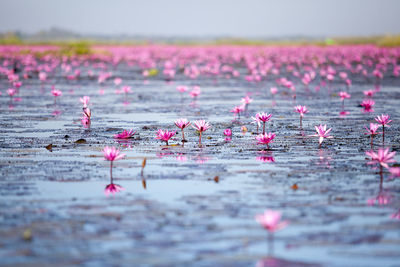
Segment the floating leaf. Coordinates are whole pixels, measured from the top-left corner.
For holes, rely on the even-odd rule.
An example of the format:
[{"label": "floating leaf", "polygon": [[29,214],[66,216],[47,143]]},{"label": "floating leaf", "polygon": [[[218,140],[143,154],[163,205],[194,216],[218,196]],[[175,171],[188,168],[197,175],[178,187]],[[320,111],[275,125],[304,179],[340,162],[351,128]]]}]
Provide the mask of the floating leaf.
[{"label": "floating leaf", "polygon": [[53,145],[51,144],[50,144],[45,147],[45,148],[51,152],[52,152]]},{"label": "floating leaf", "polygon": [[79,139],[74,142],[78,144],[83,144],[87,142],[85,139]]},{"label": "floating leaf", "polygon": [[216,183],[220,182],[219,181],[219,176],[215,176],[213,179],[215,182]]}]

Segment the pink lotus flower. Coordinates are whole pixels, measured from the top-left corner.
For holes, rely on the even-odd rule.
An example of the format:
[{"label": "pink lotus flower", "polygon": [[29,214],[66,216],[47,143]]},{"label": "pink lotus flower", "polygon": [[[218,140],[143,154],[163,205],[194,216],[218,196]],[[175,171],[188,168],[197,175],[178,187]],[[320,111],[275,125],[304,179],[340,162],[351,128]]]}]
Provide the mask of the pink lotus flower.
[{"label": "pink lotus flower", "polygon": [[16,82],[18,81],[14,82],[13,83],[13,87],[15,87],[17,89],[21,87],[22,86],[22,82],[20,81]]},{"label": "pink lotus flower", "polygon": [[57,97],[61,96],[62,95],[62,91],[54,88],[54,86],[51,92],[54,97],[54,104],[56,104],[56,101]]},{"label": "pink lotus flower", "polygon": [[304,114],[308,113],[307,107],[305,106],[297,105],[299,106],[296,106],[294,107],[295,111],[296,112],[300,114],[300,128],[302,125],[302,119],[304,115]]},{"label": "pink lotus flower", "polygon": [[391,167],[390,169],[389,167],[389,171],[391,174],[390,179],[396,178],[400,178],[400,167]]},{"label": "pink lotus flower", "polygon": [[374,93],[375,95],[375,90],[367,90],[363,91],[363,94],[368,97],[373,97]]},{"label": "pink lotus flower", "polygon": [[368,199],[367,202],[369,206],[373,206],[376,204],[383,205],[387,205],[391,203],[393,197],[388,192],[382,191],[378,194],[378,196]]},{"label": "pink lotus flower", "polygon": [[181,129],[182,133],[182,142],[185,142],[184,132],[184,128],[188,127],[192,123],[185,118],[180,118],[175,121],[175,125],[179,128]]},{"label": "pink lotus flower", "polygon": [[275,87],[271,87],[270,90],[271,94],[274,95],[278,93],[278,89]]},{"label": "pink lotus flower", "polygon": [[54,95],[53,96],[57,97],[62,95],[62,91],[57,89],[54,89],[50,92]]},{"label": "pink lotus flower", "polygon": [[231,129],[227,128],[229,129],[225,129],[223,133],[224,135],[229,137],[232,136],[232,132]]},{"label": "pink lotus flower", "polygon": [[241,99],[241,103],[245,106],[249,105],[252,101],[253,103],[253,99],[252,99],[248,96],[245,97]]},{"label": "pink lotus flower", "polygon": [[84,108],[88,106],[90,99],[90,97],[88,96],[82,96],[84,97],[80,98],[80,102],[82,103]]},{"label": "pink lotus flower", "polygon": [[259,118],[256,116],[255,117],[251,117],[252,121],[251,123],[254,124],[258,125],[257,126],[257,135],[259,131],[259,129],[260,125],[261,127],[261,122]]},{"label": "pink lotus flower", "polygon": [[114,84],[117,86],[121,84],[122,83],[122,79],[118,77],[114,79]]},{"label": "pink lotus flower", "polygon": [[369,130],[365,125],[365,129],[368,131],[363,134],[370,135],[371,141],[371,149],[373,146],[373,137],[378,134],[377,130],[378,130],[380,126],[379,124],[371,123],[370,122],[370,126]]},{"label": "pink lotus flower", "polygon": [[177,86],[176,90],[177,89],[180,93],[183,93],[187,91],[189,89],[187,88],[189,87],[185,86],[180,85],[182,86]]},{"label": "pink lotus flower", "polygon": [[83,115],[89,118],[90,120],[91,118],[91,112],[90,108],[86,107],[84,107],[83,110]]},{"label": "pink lotus flower", "polygon": [[122,159],[126,156],[125,154],[121,154],[119,149],[118,149],[114,147],[110,147],[106,146],[103,150],[104,158],[105,160],[113,162],[114,161],[116,161]]},{"label": "pink lotus flower", "polygon": [[281,219],[281,211],[267,210],[262,214],[259,214],[255,216],[255,220],[260,224],[261,224],[263,228],[272,233],[273,232],[280,230],[284,228],[288,225],[288,221],[280,221]]},{"label": "pink lotus flower", "polygon": [[127,130],[123,130],[123,132],[118,134],[116,134],[115,133],[114,138],[119,139],[127,139],[132,138],[132,136],[137,132],[130,129],[129,131]]},{"label": "pink lotus flower", "polygon": [[211,128],[210,123],[203,120],[196,120],[198,121],[194,121],[192,127],[198,131],[199,133],[199,146],[201,146],[201,142],[202,132],[203,132]]},{"label": "pink lotus flower", "polygon": [[272,116],[272,114],[264,113],[258,113],[257,112],[256,117],[259,121],[263,122],[263,134],[265,134],[265,126],[267,121],[269,121]]},{"label": "pink lotus flower", "polygon": [[390,121],[390,116],[388,115],[383,115],[383,114],[380,116],[378,116],[374,119],[381,124],[382,124],[383,128],[384,126],[391,127],[388,124],[393,121],[391,119]]},{"label": "pink lotus flower", "polygon": [[120,150],[114,147],[110,147],[106,146],[103,150],[104,158],[105,160],[110,161],[110,177],[112,182],[112,172],[113,162],[124,158],[126,155],[120,153]]},{"label": "pink lotus flower", "polygon": [[364,113],[369,112],[374,112],[373,107],[375,104],[375,102],[371,99],[366,99],[362,101],[361,105],[364,109]]},{"label": "pink lotus flower", "polygon": [[197,98],[201,93],[200,87],[199,86],[195,86],[194,85],[193,90],[190,91],[189,94],[192,98]]},{"label": "pink lotus flower", "polygon": [[390,153],[389,148],[379,148],[377,153],[371,150],[371,151],[366,152],[366,155],[370,157],[370,161],[368,163],[369,165],[373,165],[378,164],[382,167],[389,168],[388,163],[392,163],[396,161],[393,159],[396,153],[397,152],[391,152]]},{"label": "pink lotus flower", "polygon": [[127,93],[131,92],[131,87],[129,86],[124,86],[123,85],[122,90],[125,94],[129,94]]},{"label": "pink lotus flower", "polygon": [[384,143],[385,126],[390,127],[389,123],[393,121],[391,119],[390,121],[390,116],[388,115],[383,115],[383,114],[380,116],[378,116],[374,119],[382,125],[382,142]]},{"label": "pink lotus flower", "polygon": [[42,82],[46,81],[47,77],[47,74],[44,72],[40,72],[39,75],[39,80]]},{"label": "pink lotus flower", "polygon": [[340,91],[342,92],[339,92],[339,96],[343,102],[345,99],[349,99],[351,96],[351,95],[344,91]]},{"label": "pink lotus flower", "polygon": [[82,112],[83,117],[81,117],[81,121],[82,125],[86,128],[90,128],[91,122],[91,112],[90,108],[86,107],[83,107],[83,114]]},{"label": "pink lotus flower", "polygon": [[378,79],[382,79],[383,77],[383,73],[377,69],[374,69],[372,74]]},{"label": "pink lotus flower", "polygon": [[156,134],[156,137],[155,138],[166,142],[167,147],[168,145],[168,141],[171,137],[175,135],[176,134],[175,130],[173,133],[172,131],[170,132],[167,130],[165,130],[159,129]]},{"label": "pink lotus flower", "polygon": [[377,130],[378,130],[380,126],[379,124],[371,123],[370,122],[370,126],[369,130],[365,125],[365,130],[366,128],[367,132],[363,134],[370,135],[376,135],[378,134]]},{"label": "pink lotus flower", "polygon": [[85,116],[82,116],[84,117],[81,117],[81,122],[85,129],[86,128],[90,128],[91,121],[89,117]]},{"label": "pink lotus flower", "polygon": [[244,111],[244,106],[240,105],[242,106],[235,106],[230,112],[234,113],[236,115],[240,118],[240,113]]},{"label": "pink lotus flower", "polygon": [[348,89],[352,84],[352,81],[350,79],[346,79],[345,82]]},{"label": "pink lotus flower", "polygon": [[257,142],[258,140],[258,144],[266,144],[268,149],[269,149],[269,143],[272,143],[276,135],[276,134],[269,132],[271,133],[261,134],[257,136],[256,137]]},{"label": "pink lotus flower", "polygon": [[13,88],[9,88],[7,91],[7,93],[10,97],[11,99],[17,92],[17,90]]},{"label": "pink lotus flower", "polygon": [[327,131],[326,128],[327,128],[326,125],[322,125],[322,124],[320,125],[315,127],[317,134],[313,135],[309,135],[315,137],[319,137],[319,146],[320,148],[322,143],[324,139],[325,138],[333,138],[333,136],[330,136],[329,133],[332,129],[333,128],[329,128]]},{"label": "pink lotus flower", "polygon": [[107,185],[104,191],[105,191],[105,195],[107,196],[111,194],[114,195],[119,192],[125,190],[122,186],[112,183],[108,185]]}]

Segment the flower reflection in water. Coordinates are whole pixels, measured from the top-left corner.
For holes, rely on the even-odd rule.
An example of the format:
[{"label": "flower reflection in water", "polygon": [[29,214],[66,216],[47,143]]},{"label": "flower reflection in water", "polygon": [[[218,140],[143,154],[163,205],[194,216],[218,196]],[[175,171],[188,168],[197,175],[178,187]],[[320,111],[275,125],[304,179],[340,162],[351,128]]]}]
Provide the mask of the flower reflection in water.
[{"label": "flower reflection in water", "polygon": [[258,161],[266,163],[271,163],[275,162],[275,160],[273,156],[272,152],[268,151],[259,151],[257,156],[256,159]]},{"label": "flower reflection in water", "polygon": [[195,162],[199,164],[203,164],[210,160],[210,158],[206,156],[202,155],[204,154],[200,154],[196,156],[193,159]]},{"label": "flower reflection in water", "polygon": [[186,162],[187,160],[187,158],[185,154],[179,153],[178,153],[176,157],[176,160],[180,162]]},{"label": "flower reflection in water", "polygon": [[126,148],[133,148],[133,141],[128,139],[117,139],[117,141],[116,139],[117,143],[121,145],[121,147]]},{"label": "flower reflection in water", "polygon": [[295,261],[291,261],[276,257],[272,256],[268,256],[261,259],[257,262],[255,266],[258,267],[273,267],[292,266],[320,266],[317,264],[312,264]]},{"label": "flower reflection in water", "polygon": [[329,152],[322,149],[319,149],[318,154],[318,160],[317,164],[321,166],[328,168],[326,169],[330,169],[333,167],[330,164],[331,160],[332,162],[332,158],[329,154]]},{"label": "flower reflection in water", "polygon": [[339,114],[341,118],[343,118],[350,114],[350,112],[343,110],[339,113]]},{"label": "flower reflection in water", "polygon": [[381,188],[378,195],[375,197],[368,199],[367,202],[369,206],[380,205],[387,205],[391,203],[393,198],[389,191],[385,190],[384,190]]},{"label": "flower reflection in water", "polygon": [[161,159],[165,157],[172,156],[175,154],[171,152],[158,152],[157,151],[156,156]]},{"label": "flower reflection in water", "polygon": [[390,218],[393,219],[400,220],[400,208],[398,211],[392,214],[391,214]]},{"label": "flower reflection in water", "polygon": [[[125,190],[122,186],[115,184],[112,182],[111,182],[111,183],[107,185],[104,191],[105,191],[106,196],[111,195],[109,194],[115,195],[115,194],[120,192],[121,191]],[[111,180],[112,181],[112,178]]]},{"label": "flower reflection in water", "polygon": [[61,110],[57,110],[57,109],[53,111],[52,114],[53,116],[57,117],[62,114],[62,111]]}]

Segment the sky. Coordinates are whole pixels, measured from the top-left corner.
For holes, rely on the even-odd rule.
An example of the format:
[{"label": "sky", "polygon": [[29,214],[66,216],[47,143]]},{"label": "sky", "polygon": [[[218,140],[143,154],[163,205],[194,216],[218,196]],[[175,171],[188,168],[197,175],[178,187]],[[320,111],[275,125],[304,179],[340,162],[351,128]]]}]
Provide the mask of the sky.
[{"label": "sky", "polygon": [[121,35],[119,34],[173,37],[198,37],[221,36],[259,38],[302,36],[313,37],[361,36],[384,34],[400,34],[400,0],[0,0],[0,32],[15,31],[31,33],[56,27],[84,34]]}]

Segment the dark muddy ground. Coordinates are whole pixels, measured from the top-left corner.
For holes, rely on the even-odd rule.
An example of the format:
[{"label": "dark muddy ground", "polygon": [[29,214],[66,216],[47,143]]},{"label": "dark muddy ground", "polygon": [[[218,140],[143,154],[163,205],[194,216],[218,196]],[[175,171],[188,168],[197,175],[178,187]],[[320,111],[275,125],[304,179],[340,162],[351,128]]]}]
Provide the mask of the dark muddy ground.
[{"label": "dark muddy ground", "polygon": [[[0,265],[5,266],[67,266],[79,264],[86,266],[253,266],[257,264],[268,266],[400,266],[400,221],[392,219],[391,215],[400,209],[400,180],[388,180],[389,174],[385,172],[383,186],[380,190],[379,172],[366,165],[365,153],[370,147],[364,128],[377,114],[390,113],[393,123],[386,133],[386,144],[399,151],[399,123],[400,84],[398,78],[384,77],[380,92],[375,95],[375,114],[364,114],[359,104],[363,98],[362,91],[373,88],[370,82],[354,79],[350,92],[353,97],[344,104],[350,114],[340,118],[341,103],[337,93],[344,88],[342,84],[333,83],[330,90],[323,88],[317,93],[312,85],[309,92],[299,86],[296,102],[283,88],[273,99],[268,90],[275,85],[273,79],[256,84],[239,79],[201,79],[195,82],[179,76],[171,84],[154,77],[147,84],[121,64],[113,74],[122,78],[124,84],[132,86],[133,93],[129,95],[126,103],[123,95],[117,95],[111,79],[103,86],[85,77],[77,81],[67,81],[60,77],[43,86],[36,80],[26,81],[20,93],[22,101],[11,103],[5,95],[1,96],[0,225]],[[213,128],[204,133],[202,149],[197,146],[197,137],[192,128],[186,131],[188,142],[180,147],[180,134],[169,143],[179,145],[166,147],[154,137],[158,128],[175,129],[172,121],[181,117],[209,120]],[[264,147],[256,144],[254,127],[249,116],[261,111],[274,114],[267,130],[278,134],[270,152],[259,152]],[[268,245],[267,234],[253,218],[266,209],[280,210],[291,225],[274,235],[273,245]],[[113,196],[105,196],[104,189],[109,182],[109,162],[104,161],[101,151],[105,145],[119,146],[128,157],[114,164],[115,182],[126,189]],[[81,106],[78,98],[84,95],[91,96],[93,118],[90,131],[80,125]],[[255,101],[249,105],[248,115],[235,122],[230,111],[248,92]],[[332,128],[333,139],[326,140],[319,150],[317,138],[308,137],[321,122]],[[201,85],[202,94],[194,104],[187,94],[182,98],[175,87],[181,85]],[[131,128],[138,132],[133,139],[119,144],[112,135]],[[292,111],[295,104],[307,105],[310,111],[304,118],[303,130],[299,129],[298,114]],[[64,92],[55,106],[49,90],[53,81]],[[366,200],[383,194],[391,200],[385,205],[368,205]],[[229,126],[233,131],[232,141],[226,141],[222,133]],[[142,178],[141,166],[144,156],[148,159]],[[263,156],[273,156],[275,162],[262,162]],[[245,124],[249,131],[243,134],[239,129]],[[105,95],[99,95],[99,88],[105,88]],[[45,148],[49,143],[53,145],[52,152]],[[377,148],[382,140],[378,137],[375,141]],[[86,143],[74,143],[79,139],[85,139]],[[6,88],[6,81],[2,80],[1,88]]]}]

